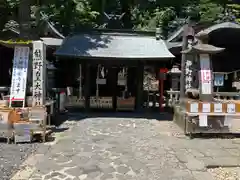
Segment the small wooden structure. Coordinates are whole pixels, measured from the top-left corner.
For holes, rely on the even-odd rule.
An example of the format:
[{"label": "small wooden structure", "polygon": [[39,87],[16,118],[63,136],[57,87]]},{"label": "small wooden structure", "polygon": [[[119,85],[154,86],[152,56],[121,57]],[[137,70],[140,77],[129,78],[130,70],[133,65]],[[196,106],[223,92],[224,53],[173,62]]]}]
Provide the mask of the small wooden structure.
[{"label": "small wooden structure", "polygon": [[[159,83],[158,79],[159,69],[168,67],[171,63],[170,59],[175,58],[169,51],[164,41],[156,37],[156,32],[139,32],[126,30],[95,29],[68,36],[60,48],[56,51],[56,55],[63,68],[63,74],[59,75],[62,86],[67,87],[67,107],[82,108],[87,111],[101,109],[101,110],[122,111],[141,111],[149,106],[149,96],[159,95]],[[156,108],[159,112],[159,101],[161,97],[156,98]]]},{"label": "small wooden structure", "polygon": [[[47,128],[47,126],[57,111],[56,108],[56,102],[52,99],[47,99],[47,87],[50,83],[49,76],[47,76],[46,54],[53,54],[53,50],[62,43],[63,35],[57,31],[53,24],[49,21],[47,16],[42,12],[40,12],[41,20],[41,28],[27,26],[22,28],[23,24],[31,24],[30,20],[28,16],[24,16],[24,12],[20,12],[20,24],[14,21],[9,21],[6,29],[1,32],[0,49],[0,54],[4,53],[4,58],[1,58],[0,75],[1,76],[0,85],[5,87],[0,88],[0,133],[2,132],[7,136],[8,142],[13,139],[15,143],[20,142],[31,142],[31,141],[35,135],[40,135],[42,141],[45,141],[46,135],[50,132]],[[22,92],[20,96],[15,91]],[[47,49],[46,46],[51,48]]]}]

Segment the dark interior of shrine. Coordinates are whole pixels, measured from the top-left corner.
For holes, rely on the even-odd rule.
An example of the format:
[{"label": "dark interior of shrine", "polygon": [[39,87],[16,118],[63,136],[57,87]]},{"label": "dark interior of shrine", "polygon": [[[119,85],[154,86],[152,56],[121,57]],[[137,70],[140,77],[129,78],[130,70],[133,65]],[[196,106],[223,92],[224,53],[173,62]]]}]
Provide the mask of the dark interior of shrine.
[{"label": "dark interior of shrine", "polygon": [[229,74],[227,79],[225,79],[224,84],[224,86],[219,88],[220,91],[235,91],[232,87],[233,73],[228,72],[231,72],[236,71],[240,69],[239,56],[240,36],[240,29],[236,28],[222,28],[214,31],[209,34],[209,44],[219,47],[225,48],[226,49],[222,52],[218,54],[212,55],[213,71],[216,72],[227,72]]},{"label": "dark interior of shrine", "polygon": [[214,71],[219,72],[229,72],[240,69],[239,56],[240,36],[240,29],[228,28],[223,28],[214,31],[210,33],[209,38],[209,44],[219,47],[225,48],[225,50],[221,53],[212,56],[213,64]]},{"label": "dark interior of shrine", "polygon": [[0,45],[0,77],[0,86],[3,87],[9,87],[11,83],[11,76],[9,71],[11,71],[12,66],[12,62],[14,53],[14,49],[12,48],[7,47],[2,45]]},{"label": "dark interior of shrine", "polygon": [[[79,91],[79,77],[80,73],[79,64],[82,63],[82,86],[84,87],[85,80],[84,79],[86,71],[84,67],[86,62],[90,62],[90,90],[91,96],[96,96],[96,86],[97,88],[96,81],[97,77],[98,65],[99,64],[106,69],[105,73],[106,83],[105,85],[98,85],[99,91],[99,96],[111,96],[115,95],[121,97],[124,90],[124,86],[118,86],[117,83],[118,74],[123,68],[127,68],[127,83],[128,95],[135,96],[136,94],[137,80],[138,63],[141,63],[140,60],[117,60],[118,59],[110,60],[103,60],[105,61],[97,60],[90,60],[92,59],[84,60],[72,58],[62,58],[58,59],[57,66],[58,69],[57,72],[56,86],[64,88],[68,86],[75,89],[73,93],[77,96],[79,94],[78,89]],[[172,65],[172,61],[163,61],[155,60],[157,61],[152,60],[152,61],[145,60],[144,64],[147,66],[151,66],[155,69],[156,77],[158,77],[158,73],[160,68],[166,68],[171,69]],[[165,80],[164,85],[164,89],[166,90],[170,89],[170,77]],[[112,62],[116,61],[116,63]]]}]

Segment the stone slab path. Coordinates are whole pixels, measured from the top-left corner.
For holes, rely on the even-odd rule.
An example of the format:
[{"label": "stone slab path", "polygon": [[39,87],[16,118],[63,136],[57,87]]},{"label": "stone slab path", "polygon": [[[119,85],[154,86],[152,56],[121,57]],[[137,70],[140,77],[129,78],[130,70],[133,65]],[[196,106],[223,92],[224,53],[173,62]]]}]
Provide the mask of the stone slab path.
[{"label": "stone slab path", "polygon": [[161,121],[144,119],[124,118],[116,118],[103,117],[99,118],[89,118],[71,123],[66,123],[66,125],[72,127],[67,131],[57,136],[58,141],[49,148],[49,150],[43,153],[36,154],[29,158],[29,162],[21,167],[26,170],[21,173],[17,173],[11,180],[109,180],[207,180],[212,180],[213,178],[206,167],[222,165],[229,166],[236,166],[240,165],[240,139],[189,139],[183,135],[179,129],[171,121]]}]

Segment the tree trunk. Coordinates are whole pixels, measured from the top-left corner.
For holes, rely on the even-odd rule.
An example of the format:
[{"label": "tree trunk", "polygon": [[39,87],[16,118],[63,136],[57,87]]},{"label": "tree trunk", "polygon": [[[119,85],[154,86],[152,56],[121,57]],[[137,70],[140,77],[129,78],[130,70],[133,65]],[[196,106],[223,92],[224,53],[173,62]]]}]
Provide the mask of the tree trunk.
[{"label": "tree trunk", "polygon": [[19,18],[20,32],[20,38],[23,39],[28,40],[26,39],[31,39],[31,0],[20,0],[19,8],[18,13]]},{"label": "tree trunk", "polygon": [[130,12],[131,1],[121,0],[120,1],[122,12],[122,13],[126,13],[125,14],[122,20],[123,22],[124,28],[128,29],[132,29],[133,28],[133,24],[131,20],[131,10]]},{"label": "tree trunk", "polygon": [[8,9],[6,0],[0,0],[0,30],[1,32],[4,28],[6,21],[7,23],[8,13]]}]

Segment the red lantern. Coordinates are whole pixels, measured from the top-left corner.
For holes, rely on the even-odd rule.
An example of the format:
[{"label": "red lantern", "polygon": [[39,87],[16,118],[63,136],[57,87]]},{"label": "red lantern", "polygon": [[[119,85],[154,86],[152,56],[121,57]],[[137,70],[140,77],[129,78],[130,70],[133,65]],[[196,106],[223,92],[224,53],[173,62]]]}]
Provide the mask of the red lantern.
[{"label": "red lantern", "polygon": [[166,78],[166,74],[168,71],[168,69],[166,68],[160,68],[159,73],[159,79],[165,80]]}]

